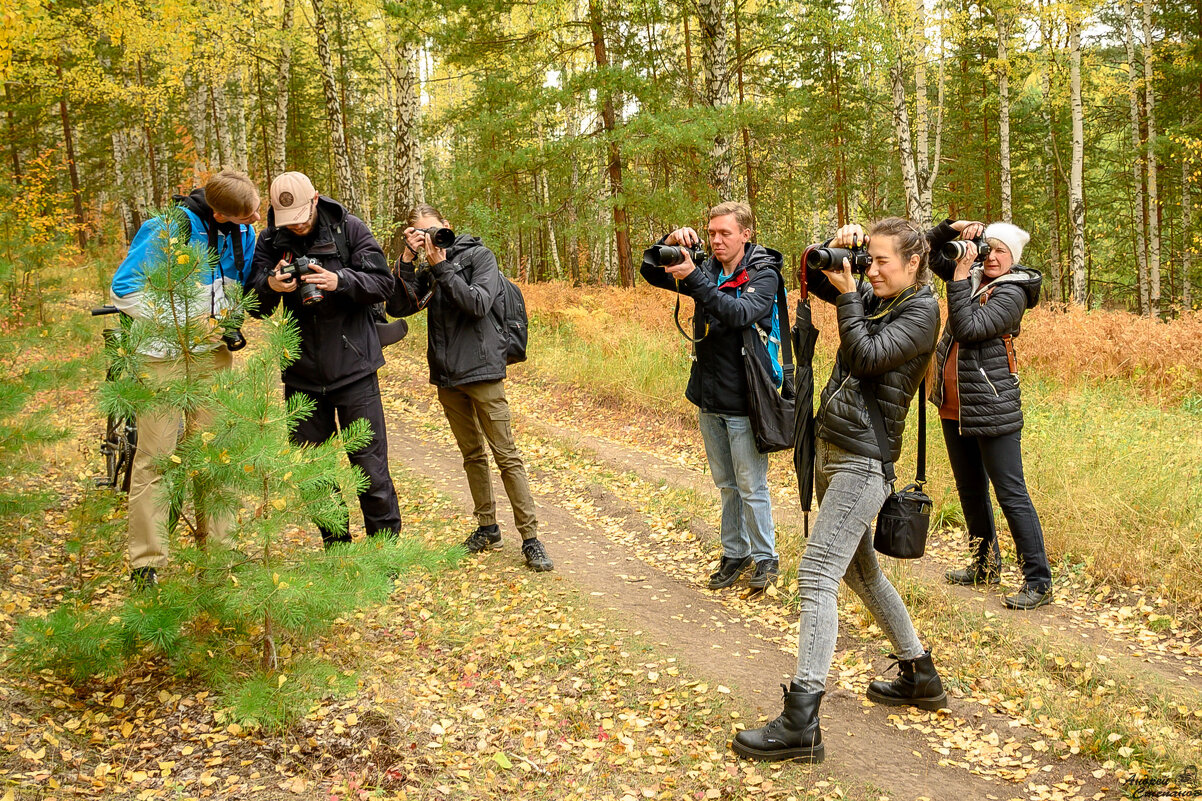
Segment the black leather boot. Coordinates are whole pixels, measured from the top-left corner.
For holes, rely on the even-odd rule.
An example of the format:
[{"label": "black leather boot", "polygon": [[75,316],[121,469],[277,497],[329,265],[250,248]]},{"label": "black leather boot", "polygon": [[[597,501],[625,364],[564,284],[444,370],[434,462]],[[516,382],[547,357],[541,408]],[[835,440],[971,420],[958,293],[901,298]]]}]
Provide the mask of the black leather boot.
[{"label": "black leather boot", "polygon": [[929,649],[923,656],[913,660],[903,660],[891,655],[899,669],[899,676],[890,682],[879,680],[871,682],[867,691],[868,699],[879,704],[894,706],[909,705],[928,710],[934,710],[947,707],[946,694],[943,689],[940,678],[933,665]]},{"label": "black leather boot", "polygon": [[784,692],[784,710],[779,717],[760,728],[739,732],[732,742],[732,749],[744,758],[766,761],[795,760],[817,764],[823,761],[824,755],[818,712],[823,692],[807,693],[801,691],[795,680],[788,689],[781,685]]}]

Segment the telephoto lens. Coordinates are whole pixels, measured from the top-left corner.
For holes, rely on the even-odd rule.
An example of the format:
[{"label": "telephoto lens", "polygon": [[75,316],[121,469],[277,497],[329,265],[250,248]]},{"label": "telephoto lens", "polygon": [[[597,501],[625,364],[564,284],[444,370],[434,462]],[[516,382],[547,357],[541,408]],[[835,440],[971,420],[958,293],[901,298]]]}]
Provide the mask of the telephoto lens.
[{"label": "telephoto lens", "polygon": [[[962,240],[955,240],[944,245],[943,250],[943,255],[947,258],[953,261],[957,261],[963,257],[967,251],[967,247],[968,241]],[[979,237],[971,241],[977,248],[976,262],[983,262],[988,256],[991,251],[990,245],[985,241],[983,237]]]},{"label": "telephoto lens", "polygon": [[455,234],[453,229],[434,226],[424,229],[419,229],[430,236],[432,244],[436,247],[444,249],[452,245],[455,239]]},{"label": "telephoto lens", "polygon": [[653,247],[656,263],[661,266],[666,267],[678,265],[685,261],[686,252],[696,266],[700,264],[706,259],[706,253],[699,244],[692,247],[665,245],[657,245]]},{"label": "telephoto lens", "polygon": [[830,247],[817,247],[808,251],[806,258],[807,267],[820,270],[841,270],[844,258],[850,262],[852,271],[861,274],[865,272],[871,264],[872,259],[863,247],[850,249]]}]

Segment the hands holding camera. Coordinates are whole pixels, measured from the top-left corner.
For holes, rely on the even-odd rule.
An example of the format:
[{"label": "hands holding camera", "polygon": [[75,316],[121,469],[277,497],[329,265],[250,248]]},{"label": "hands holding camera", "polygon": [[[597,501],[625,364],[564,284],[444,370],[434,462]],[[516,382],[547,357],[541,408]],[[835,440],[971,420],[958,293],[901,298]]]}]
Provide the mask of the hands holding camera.
[{"label": "hands holding camera", "polygon": [[409,227],[404,230],[407,249],[415,256],[425,253],[428,266],[434,266],[446,260],[446,250],[436,246],[428,230]]},{"label": "hands holding camera", "polygon": [[[867,244],[869,238],[859,224],[849,224],[838,229],[833,239],[829,242],[828,247],[836,248],[858,248]],[[852,267],[849,259],[845,257],[842,261],[842,268],[822,270],[832,285],[841,293],[856,292],[856,283],[852,271]]]},{"label": "hands holding camera", "polygon": [[[300,280],[328,293],[333,292],[337,289],[339,282],[339,277],[337,272],[327,270],[314,261],[309,265],[307,274],[303,275]],[[279,293],[288,293],[297,289],[297,282],[294,275],[287,275],[283,274],[283,268],[289,265],[289,260],[281,259],[275,267],[274,273],[267,278],[269,288]]]},{"label": "hands holding camera", "polygon": [[665,273],[678,280],[684,279],[695,270],[696,266],[688,250],[701,244],[701,239],[695,229],[688,227],[682,227],[671,232],[664,240],[664,244],[680,246],[683,260],[678,263],[664,266]]},{"label": "hands holding camera", "polygon": [[963,280],[969,277],[972,266],[977,259],[978,247],[974,240],[978,240],[984,233],[985,228],[984,224],[976,221],[958,220],[950,226],[960,234],[959,239],[964,241],[962,251],[956,259],[956,267],[952,280]]}]

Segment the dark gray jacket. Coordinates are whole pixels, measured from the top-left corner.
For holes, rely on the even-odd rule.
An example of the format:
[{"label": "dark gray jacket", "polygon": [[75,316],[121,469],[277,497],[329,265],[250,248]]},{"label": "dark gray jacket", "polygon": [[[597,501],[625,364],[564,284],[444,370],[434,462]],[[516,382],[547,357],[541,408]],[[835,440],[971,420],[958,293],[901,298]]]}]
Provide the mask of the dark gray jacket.
[{"label": "dark gray jacket", "polygon": [[503,292],[500,273],[494,254],[476,237],[461,234],[447,250],[445,260],[416,275],[415,265],[398,262],[393,292],[387,304],[387,312],[394,316],[408,316],[418,311],[416,302],[432,290],[427,319],[428,347],[427,353],[431,384],[445,388],[479,382],[500,380],[506,377],[505,343],[502,325]]},{"label": "dark gray jacket", "polygon": [[959,431],[964,436],[1001,436],[1022,430],[1023,422],[1017,364],[1013,349],[1013,338],[1018,336],[1023,315],[1038,302],[1042,276],[1039,271],[1016,265],[1006,274],[985,283],[982,265],[974,265],[968,279],[953,281],[955,263],[938,252],[936,244],[952,240],[957,234],[949,229],[932,238],[931,266],[933,271],[947,282],[948,324],[937,349],[936,362],[936,385],[930,399],[937,406],[942,405],[945,395],[943,380],[945,365],[953,343],[958,343],[956,371],[960,403]]},{"label": "dark gray jacket", "polygon": [[[275,226],[272,210],[268,212],[267,228],[257,239],[249,287],[260,300],[255,316],[269,316],[281,302],[296,319],[301,334],[301,351],[296,361],[283,371],[283,381],[287,386],[318,394],[338,389],[376,372],[385,363],[372,315],[372,305],[386,299],[393,285],[385,255],[365,223],[334,200],[320,196],[318,222],[308,237],[298,237],[286,228]],[[321,302],[303,306],[299,289],[281,295],[270,288],[267,281],[279,260],[286,255],[310,257],[319,260],[326,269],[339,273],[338,288]],[[343,264],[331,228],[339,226],[346,238],[350,264]]]},{"label": "dark gray jacket", "polygon": [[860,386],[863,381],[873,381],[890,442],[892,461],[898,460],[908,409],[924,377],[939,335],[939,305],[928,286],[908,291],[894,299],[877,299],[867,281],[861,282],[855,292],[840,294],[822,272],[813,269],[806,271],[810,291],[836,306],[840,343],[831,377],[821,395],[820,406],[816,415],[816,436],[850,452],[876,459],[882,458]]},{"label": "dark gray jacket", "polygon": [[[748,388],[743,357],[743,331],[759,323],[764,330],[770,329],[775,295],[780,283],[779,272],[784,261],[781,253],[749,242],[745,247],[743,260],[731,278],[720,287],[717,282],[721,264],[712,256],[678,284],[645,253],[640,272],[644,279],[654,286],[689,296],[696,302],[693,320],[694,338],[702,338],[695,346],[695,355],[685,393],[687,399],[705,412],[734,416],[748,416]],[[757,354],[770,370],[766,348],[758,348]]]}]

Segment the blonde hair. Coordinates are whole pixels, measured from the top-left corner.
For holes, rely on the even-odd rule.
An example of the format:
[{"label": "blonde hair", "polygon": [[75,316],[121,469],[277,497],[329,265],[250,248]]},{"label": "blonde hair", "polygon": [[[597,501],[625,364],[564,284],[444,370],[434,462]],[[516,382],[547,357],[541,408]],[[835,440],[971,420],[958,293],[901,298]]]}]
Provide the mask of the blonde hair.
[{"label": "blonde hair", "polygon": [[229,169],[224,169],[209,179],[205,186],[205,199],[212,210],[227,217],[236,218],[246,217],[258,210],[261,202],[259,191],[253,181],[244,173]]},{"label": "blonde hair", "polygon": [[898,217],[889,217],[876,222],[869,232],[870,237],[888,236],[894,239],[897,252],[903,262],[907,264],[912,256],[919,255],[919,260],[916,280],[919,285],[929,283],[931,279],[928,256],[930,248],[924,231],[917,225],[909,220]]},{"label": "blonde hair", "polygon": [[748,204],[735,201],[730,201],[719,204],[710,209],[709,214],[709,220],[719,216],[733,215],[742,229],[752,229],[754,221],[752,211]]}]

